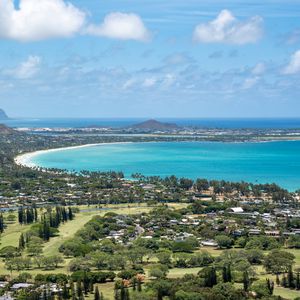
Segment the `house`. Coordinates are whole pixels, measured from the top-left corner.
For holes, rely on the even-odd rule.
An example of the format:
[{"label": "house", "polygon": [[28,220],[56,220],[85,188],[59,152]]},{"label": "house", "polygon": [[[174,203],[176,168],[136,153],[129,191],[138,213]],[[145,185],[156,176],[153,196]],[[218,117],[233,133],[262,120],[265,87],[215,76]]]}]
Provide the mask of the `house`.
[{"label": "house", "polygon": [[136,234],[139,235],[143,234],[145,231],[145,229],[138,224],[137,224],[135,228]]},{"label": "house", "polygon": [[12,298],[10,294],[5,294],[2,296],[0,296],[0,300],[14,300],[14,298]]},{"label": "house", "polygon": [[267,236],[276,237],[278,237],[276,238],[280,237],[280,231],[276,230],[271,230],[273,231],[265,231],[265,233]]},{"label": "house", "polygon": [[8,283],[9,282],[3,281],[1,281],[0,284],[0,288],[5,288]]},{"label": "house", "polygon": [[25,283],[15,283],[11,288],[11,290],[16,290],[29,288],[29,287],[33,286],[33,284]]},{"label": "house", "polygon": [[261,234],[261,230],[259,229],[250,229],[249,231],[249,235],[260,235]]},{"label": "house", "polygon": [[216,241],[212,240],[204,240],[206,241],[202,241],[201,244],[202,246],[209,247],[217,247],[218,245]]},{"label": "house", "polygon": [[232,207],[234,208],[229,208],[229,210],[231,213],[238,214],[245,212],[244,211],[242,207]]}]

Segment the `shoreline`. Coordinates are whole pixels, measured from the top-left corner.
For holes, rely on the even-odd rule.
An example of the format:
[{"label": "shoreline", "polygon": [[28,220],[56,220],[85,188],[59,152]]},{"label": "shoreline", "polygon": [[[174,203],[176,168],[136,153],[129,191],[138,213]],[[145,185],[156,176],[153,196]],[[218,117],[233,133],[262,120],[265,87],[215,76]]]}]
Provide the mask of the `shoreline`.
[{"label": "shoreline", "polygon": [[[141,143],[139,142],[108,142],[104,143],[97,143],[87,144],[75,146],[71,146],[41,150],[38,150],[33,152],[29,152],[17,155],[14,159],[14,163],[19,166],[23,167],[32,168],[32,169],[37,168],[43,170],[48,169],[33,163],[30,160],[34,157],[41,154],[45,154],[53,152],[57,152],[75,149],[85,148],[104,145],[130,144],[135,143]],[[265,143],[288,142],[300,142],[299,139],[271,139],[270,140],[238,141],[225,142],[223,141],[169,141],[171,142],[186,143],[184,142],[215,143],[235,143],[239,144],[248,143]],[[159,143],[159,141],[148,141],[146,142],[140,142],[143,143]]]},{"label": "shoreline", "polygon": [[17,155],[14,159],[14,163],[19,166],[23,167],[34,168],[38,168],[43,169],[43,167],[37,165],[29,161],[31,159],[36,156],[41,154],[45,154],[53,152],[57,152],[75,149],[85,148],[89,147],[114,144],[124,144],[133,143],[131,142],[113,142],[111,143],[99,143],[89,144],[74,146],[65,147],[49,149],[35,151],[33,152],[29,152]]}]

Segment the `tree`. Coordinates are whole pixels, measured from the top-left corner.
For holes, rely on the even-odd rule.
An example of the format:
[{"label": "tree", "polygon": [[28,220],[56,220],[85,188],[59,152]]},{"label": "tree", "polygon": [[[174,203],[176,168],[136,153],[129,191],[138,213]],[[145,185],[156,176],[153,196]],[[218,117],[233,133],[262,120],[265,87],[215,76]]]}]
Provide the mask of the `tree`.
[{"label": "tree", "polygon": [[21,206],[18,211],[18,220],[20,224],[23,224],[24,220],[24,210]]},{"label": "tree", "polygon": [[172,252],[168,250],[162,250],[158,252],[157,251],[156,255],[158,259],[161,264],[170,265],[171,263],[171,256]]},{"label": "tree", "polygon": [[288,272],[287,277],[287,281],[288,287],[292,289],[295,288],[294,277],[293,273],[292,266],[290,266]]},{"label": "tree", "polygon": [[[226,283],[221,282],[217,284],[212,288],[212,294],[208,294],[208,297],[204,299],[212,299],[233,300],[237,300],[244,299],[244,297],[240,291],[235,290],[234,286],[233,284],[228,282]],[[209,297],[210,295],[211,297],[211,298]]]},{"label": "tree", "polygon": [[207,179],[197,179],[195,183],[196,189],[200,192],[204,191],[209,189],[209,183]]},{"label": "tree", "polygon": [[108,262],[110,257],[107,253],[103,252],[97,252],[92,255],[92,260],[93,264],[98,270],[110,268],[108,266]]},{"label": "tree", "polygon": [[13,214],[9,214],[7,217],[7,221],[12,223],[15,222],[16,218],[17,217]]},{"label": "tree", "polygon": [[128,258],[132,263],[134,265],[138,263],[143,263],[143,259],[146,254],[147,254],[149,250],[143,247],[136,247],[129,250],[128,250],[126,254]]},{"label": "tree", "polygon": [[160,264],[155,265],[151,266],[149,273],[150,277],[161,278],[166,278],[167,274],[169,271],[169,270],[168,266]]},{"label": "tree", "polygon": [[245,254],[250,264],[260,264],[262,263],[264,259],[264,255],[262,250],[256,249],[250,249],[246,251],[245,250]]},{"label": "tree", "polygon": [[179,184],[182,189],[189,190],[193,185],[193,180],[186,178],[182,178],[179,180]]},{"label": "tree", "polygon": [[98,286],[96,286],[94,294],[94,300],[101,300],[101,296],[99,292]]},{"label": "tree", "polygon": [[124,270],[120,272],[117,275],[118,277],[126,280],[130,280],[131,279],[137,275],[137,271],[135,270]]},{"label": "tree", "polygon": [[217,276],[215,267],[207,267],[205,268],[199,272],[201,277],[204,279],[204,286],[207,287],[212,287],[217,284]]},{"label": "tree", "polygon": [[285,275],[285,273],[282,278],[281,284],[285,289],[287,286],[287,279]]},{"label": "tree", "polygon": [[43,264],[45,269],[53,269],[58,267],[59,263],[63,263],[64,261],[64,260],[61,256],[57,255],[59,256],[54,255],[56,256],[43,257],[42,260],[42,264]]},{"label": "tree", "polygon": [[243,283],[244,291],[247,292],[248,292],[250,285],[249,275],[246,269],[243,273]]},{"label": "tree", "polygon": [[74,215],[71,207],[69,207],[68,210],[68,218],[69,220],[73,220],[74,219]]},{"label": "tree", "polygon": [[268,278],[267,277],[266,282],[267,288],[269,292],[269,295],[272,295],[274,290],[274,282],[272,281]]},{"label": "tree", "polygon": [[42,238],[46,241],[48,241],[50,238],[50,226],[49,222],[46,217],[43,218],[42,227],[42,234],[41,238]]},{"label": "tree", "polygon": [[194,238],[188,238],[183,241],[177,241],[173,242],[172,249],[173,252],[182,252],[191,253],[195,250],[194,249],[198,247],[198,241]]},{"label": "tree", "polygon": [[56,256],[51,256],[52,261],[56,269],[57,267],[58,269],[58,265],[64,263],[64,258],[60,255],[54,255]]},{"label": "tree", "polygon": [[0,233],[3,233],[4,229],[4,222],[3,215],[1,212],[0,217]]},{"label": "tree", "polygon": [[298,271],[296,277],[296,289],[299,290],[300,290],[300,271]]},{"label": "tree", "polygon": [[298,235],[293,235],[289,237],[287,241],[287,244],[289,248],[293,248],[300,249],[300,236]]},{"label": "tree", "polygon": [[231,268],[230,264],[226,264],[228,265],[224,265],[222,271],[223,282],[225,283],[227,282],[231,282],[232,278],[231,272]]},{"label": "tree", "polygon": [[82,282],[80,281],[78,281],[76,285],[77,287],[77,295],[79,299],[83,297],[83,295]]},{"label": "tree", "polygon": [[257,294],[257,298],[269,297],[271,295],[268,286],[268,282],[266,281],[260,281],[256,282],[252,285],[251,290],[255,292]]},{"label": "tree", "polygon": [[165,296],[169,296],[170,295],[170,291],[172,286],[172,283],[166,280],[157,280],[151,285],[152,289],[156,292],[156,299],[159,300],[163,300],[164,295]]},{"label": "tree", "polygon": [[216,241],[218,244],[219,248],[231,248],[231,247],[233,244],[233,240],[227,236],[225,235],[218,235],[220,236],[216,236]]},{"label": "tree", "polygon": [[27,245],[27,251],[29,255],[33,256],[40,255],[41,252],[42,254],[43,243],[41,239],[37,237],[33,236],[30,239],[29,243]]},{"label": "tree", "polygon": [[289,271],[289,270],[292,266],[294,262],[295,256],[289,252],[277,250],[272,250],[266,257],[264,261],[264,266],[267,272],[276,274],[281,273],[285,273]]},{"label": "tree", "polygon": [[33,277],[32,276],[30,273],[24,272],[22,273],[20,273],[18,277],[19,282],[26,282]]},{"label": "tree", "polygon": [[62,298],[65,299],[69,299],[70,298],[69,289],[67,287],[65,282],[64,282],[62,294]]},{"label": "tree", "polygon": [[19,249],[22,250],[25,248],[25,241],[23,233],[21,233],[19,240]]}]

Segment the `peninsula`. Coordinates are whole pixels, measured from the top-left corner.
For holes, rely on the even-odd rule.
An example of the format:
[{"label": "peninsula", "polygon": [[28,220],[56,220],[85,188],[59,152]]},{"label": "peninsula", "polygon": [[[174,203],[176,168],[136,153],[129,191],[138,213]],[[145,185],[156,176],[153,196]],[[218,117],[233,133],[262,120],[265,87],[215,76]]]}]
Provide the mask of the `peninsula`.
[{"label": "peninsula", "polygon": [[3,109],[0,109],[0,120],[5,120],[9,119],[9,118],[6,113]]}]

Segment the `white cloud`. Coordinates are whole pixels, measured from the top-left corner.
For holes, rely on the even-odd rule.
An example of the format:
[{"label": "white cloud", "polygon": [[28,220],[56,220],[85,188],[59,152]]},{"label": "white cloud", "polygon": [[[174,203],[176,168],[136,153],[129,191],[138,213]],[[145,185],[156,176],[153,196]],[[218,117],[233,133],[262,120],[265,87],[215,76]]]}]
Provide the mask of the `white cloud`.
[{"label": "white cloud", "polygon": [[289,64],[284,68],[283,73],[286,74],[295,74],[300,72],[300,50],[299,50],[295,52],[291,57]]},{"label": "white cloud", "polygon": [[125,90],[130,89],[136,82],[136,80],[132,78],[127,80],[126,81],[123,85],[122,88]]},{"label": "white cloud", "polygon": [[263,33],[262,24],[263,20],[260,16],[255,16],[243,22],[236,19],[232,13],[228,10],[222,10],[215,20],[210,22],[197,25],[194,31],[194,41],[202,43],[220,43],[237,44],[241,45],[244,44],[253,43],[259,40]]},{"label": "white cloud", "polygon": [[263,63],[258,63],[252,70],[252,74],[255,75],[263,75],[261,74],[265,73],[266,69],[266,65]]},{"label": "white cloud", "polygon": [[143,85],[143,87],[149,88],[154,86],[156,84],[157,80],[156,78],[152,77],[150,78],[146,78],[144,81],[142,85]]},{"label": "white cloud", "polygon": [[242,89],[249,89],[253,87],[257,84],[260,79],[260,77],[256,76],[254,77],[246,78],[242,86]]},{"label": "white cloud", "polygon": [[176,76],[173,74],[169,73],[167,74],[166,74],[162,83],[162,86],[166,88],[168,88],[172,86],[175,82],[176,80]]},{"label": "white cloud", "polygon": [[105,37],[123,40],[129,40],[146,41],[150,39],[151,35],[149,31],[144,24],[142,19],[137,15],[132,13],[128,14],[124,13],[117,12],[106,15],[102,24],[98,25],[89,25],[85,31],[85,33],[92,35]]},{"label": "white cloud", "polygon": [[19,9],[15,8],[13,0],[0,0],[0,38],[11,39],[21,41],[36,41],[51,38],[56,38],[72,36],[80,30],[85,22],[86,14],[68,2],[67,4],[62,0],[20,0]]},{"label": "white cloud", "polygon": [[37,56],[29,56],[27,60],[23,62],[16,68],[8,72],[10,74],[19,79],[28,79],[34,77],[39,71],[40,70],[41,58]]},{"label": "white cloud", "polygon": [[300,37],[300,29],[298,28],[294,30],[285,36],[285,42],[288,44],[292,45],[297,43],[298,41],[299,43]]}]

